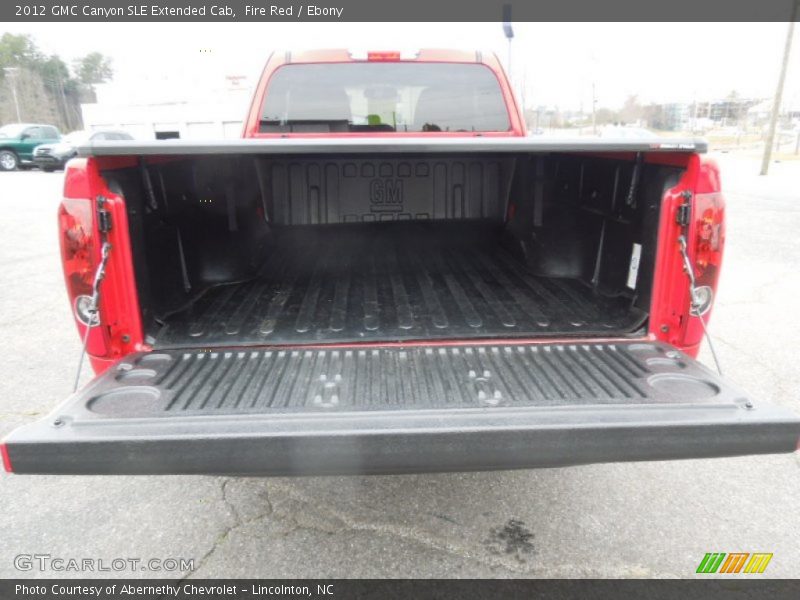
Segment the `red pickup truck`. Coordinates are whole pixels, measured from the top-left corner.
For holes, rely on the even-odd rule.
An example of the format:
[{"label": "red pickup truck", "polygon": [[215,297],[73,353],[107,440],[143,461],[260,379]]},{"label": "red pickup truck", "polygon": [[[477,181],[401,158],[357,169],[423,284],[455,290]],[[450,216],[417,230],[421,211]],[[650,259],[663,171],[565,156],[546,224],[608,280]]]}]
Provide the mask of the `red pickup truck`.
[{"label": "red pickup truck", "polygon": [[352,53],[340,50],[274,54],[267,63],[247,116],[242,141],[93,142],[68,164],[58,219],[66,284],[77,326],[98,377],[43,419],[14,430],[1,445],[6,469],[19,473],[170,473],[287,474],[378,473],[541,467],[615,461],[693,458],[795,451],[800,433],[800,418],[787,410],[757,402],[694,360],[713,304],[724,244],[724,205],[717,165],[703,157],[707,145],[697,139],[607,139],[526,137],[524,121],[499,62],[489,54],[446,51]]}]

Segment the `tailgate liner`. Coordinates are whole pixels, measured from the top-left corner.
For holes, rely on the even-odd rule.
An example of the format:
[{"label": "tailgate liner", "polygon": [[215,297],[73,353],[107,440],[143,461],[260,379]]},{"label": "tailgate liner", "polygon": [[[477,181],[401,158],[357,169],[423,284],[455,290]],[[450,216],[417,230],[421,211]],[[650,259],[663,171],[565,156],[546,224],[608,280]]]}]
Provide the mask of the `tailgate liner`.
[{"label": "tailgate liner", "polygon": [[524,345],[520,344],[326,349],[278,349],[202,352],[166,351],[128,356],[42,420],[14,431],[4,442],[15,473],[104,474],[217,474],[274,475],[423,472],[541,467],[602,462],[710,457],[794,451],[800,435],[800,418],[785,409],[755,404],[689,357],[660,342]]},{"label": "tailgate liner", "polygon": [[82,394],[89,414],[108,417],[169,417],[179,415],[302,412],[342,413],[365,410],[397,411],[455,407],[506,407],[539,406],[548,407],[607,404],[635,405],[673,403],[684,398],[693,402],[746,402],[745,398],[725,388],[713,375],[692,361],[685,360],[667,346],[648,343],[613,344],[535,345],[516,344],[334,349],[278,349],[239,351],[188,352],[167,351],[129,356]]},{"label": "tailgate liner", "polygon": [[502,247],[496,231],[479,226],[403,222],[387,227],[365,224],[330,227],[297,227],[279,231],[257,279],[212,287],[186,309],[162,318],[164,325],[155,335],[154,348],[411,340],[577,336],[629,334],[642,326],[648,315],[632,305],[632,298],[603,296],[579,280],[538,276]]}]

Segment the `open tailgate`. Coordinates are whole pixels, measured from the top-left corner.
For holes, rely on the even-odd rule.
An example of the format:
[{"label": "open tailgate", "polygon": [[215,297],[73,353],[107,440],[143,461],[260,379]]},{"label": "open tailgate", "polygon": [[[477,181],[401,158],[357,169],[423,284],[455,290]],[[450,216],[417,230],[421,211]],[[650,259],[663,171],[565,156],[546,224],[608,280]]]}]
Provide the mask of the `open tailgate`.
[{"label": "open tailgate", "polygon": [[448,471],[543,467],[603,462],[715,457],[795,451],[800,435],[800,417],[785,409],[755,402],[691,358],[665,344],[635,341],[609,343],[406,346],[193,351],[166,351],[130,355],[59,406],[48,417],[13,431],[4,442],[8,461],[15,473],[92,474],[148,474],[191,473],[264,475]]}]

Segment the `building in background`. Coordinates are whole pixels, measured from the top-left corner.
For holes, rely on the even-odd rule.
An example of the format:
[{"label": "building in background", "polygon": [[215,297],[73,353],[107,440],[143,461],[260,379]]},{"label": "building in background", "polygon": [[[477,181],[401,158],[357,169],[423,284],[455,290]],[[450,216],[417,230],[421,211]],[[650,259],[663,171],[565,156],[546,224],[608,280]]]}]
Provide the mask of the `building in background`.
[{"label": "building in background", "polygon": [[102,129],[117,129],[126,131],[138,139],[218,139],[239,137],[252,92],[251,85],[246,77],[238,75],[226,75],[215,78],[204,77],[193,78],[169,77],[132,82],[116,81],[95,86],[96,102],[81,105],[84,127],[89,130]]},{"label": "building in background", "polygon": [[690,109],[689,105],[680,103],[668,103],[663,105],[663,129],[670,131],[680,131],[686,129],[690,118]]},{"label": "building in background", "polygon": [[701,101],[690,103],[653,103],[643,107],[644,121],[647,127],[657,130],[670,131],[681,131],[704,132],[712,129],[729,128],[745,129],[749,124],[748,111],[759,103],[759,99],[740,98],[732,95],[725,99],[709,101]]},{"label": "building in background", "polygon": [[[791,99],[783,103],[779,120],[778,121],[778,127],[785,129],[800,129],[800,101]],[[767,126],[772,108],[772,100],[769,99],[753,106],[747,111],[747,121],[749,127],[763,129]]]}]

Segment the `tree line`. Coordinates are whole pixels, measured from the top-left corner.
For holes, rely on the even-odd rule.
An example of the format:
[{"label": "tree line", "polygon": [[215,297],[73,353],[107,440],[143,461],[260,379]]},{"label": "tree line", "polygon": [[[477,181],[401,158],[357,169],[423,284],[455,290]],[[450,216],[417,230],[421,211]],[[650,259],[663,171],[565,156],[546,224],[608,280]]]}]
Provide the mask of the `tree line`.
[{"label": "tree line", "polygon": [[92,52],[75,60],[69,66],[59,55],[42,53],[30,35],[5,33],[0,38],[0,124],[19,122],[35,122],[55,125],[65,132],[83,128],[80,104],[94,101],[93,84],[109,81],[113,75],[111,60],[99,52]]}]

